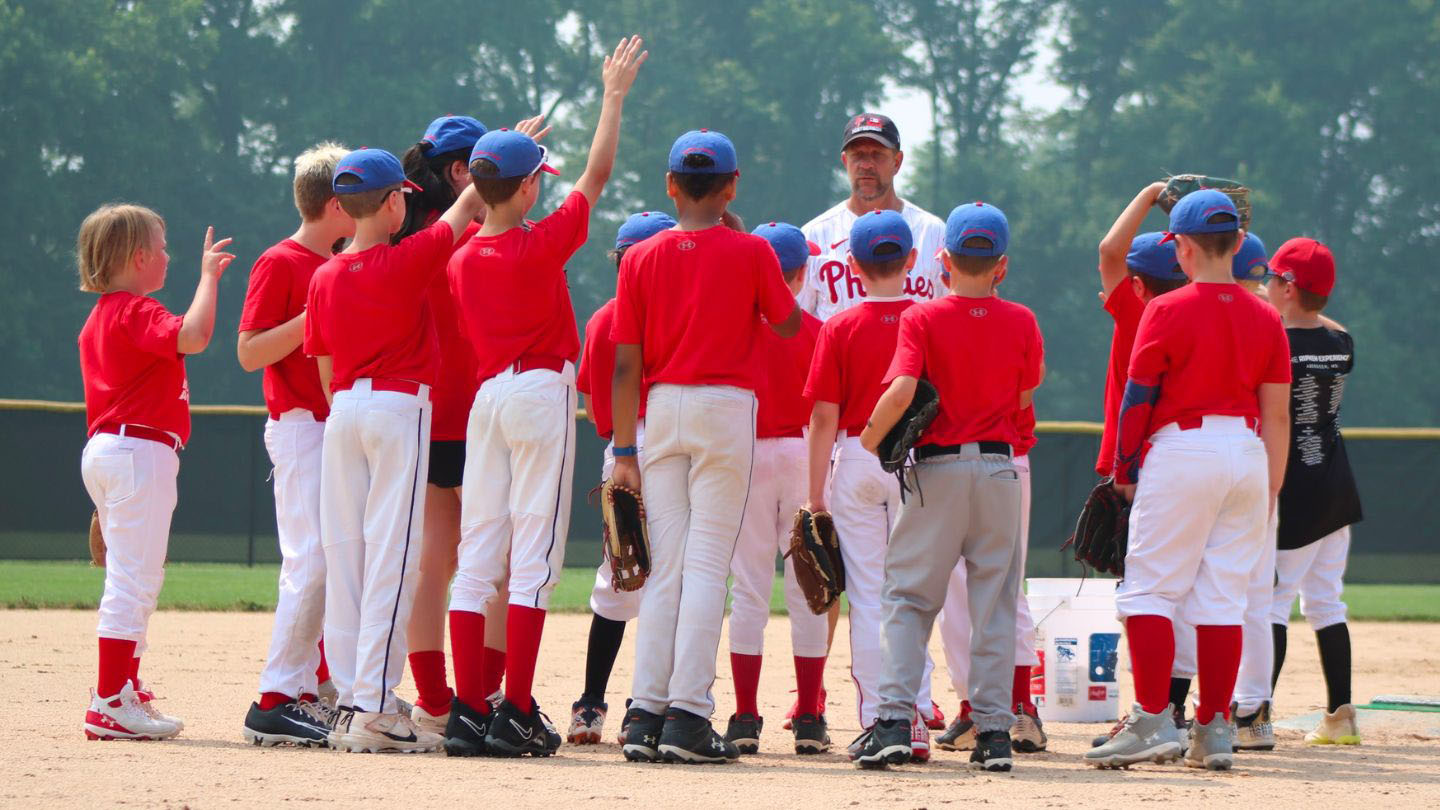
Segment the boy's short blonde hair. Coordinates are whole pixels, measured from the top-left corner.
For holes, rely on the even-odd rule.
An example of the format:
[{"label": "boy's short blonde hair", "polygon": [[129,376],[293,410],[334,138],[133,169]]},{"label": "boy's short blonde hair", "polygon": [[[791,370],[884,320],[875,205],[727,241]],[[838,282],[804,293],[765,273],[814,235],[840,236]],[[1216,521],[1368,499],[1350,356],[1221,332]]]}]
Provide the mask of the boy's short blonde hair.
[{"label": "boy's short blonde hair", "polygon": [[334,195],[332,183],[334,172],[340,161],[350,150],[338,143],[325,141],[303,152],[295,160],[294,193],[295,205],[303,220],[312,221],[321,217],[326,204]]},{"label": "boy's short blonde hair", "polygon": [[158,213],[144,206],[132,204],[106,204],[88,215],[81,225],[77,238],[76,251],[81,291],[103,293],[108,292],[113,275],[127,264],[138,250],[149,246],[157,230],[165,230],[165,221]]}]

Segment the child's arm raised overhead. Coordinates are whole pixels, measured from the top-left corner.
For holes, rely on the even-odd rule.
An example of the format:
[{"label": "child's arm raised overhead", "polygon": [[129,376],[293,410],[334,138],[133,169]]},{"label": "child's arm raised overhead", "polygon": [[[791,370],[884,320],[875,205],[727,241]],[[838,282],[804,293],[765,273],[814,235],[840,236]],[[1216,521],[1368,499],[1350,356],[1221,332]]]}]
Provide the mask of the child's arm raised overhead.
[{"label": "child's arm raised overhead", "polygon": [[606,57],[602,71],[604,86],[602,106],[585,169],[574,188],[587,198],[592,207],[598,199],[613,170],[618,141],[624,99],[628,93],[641,65],[648,59],[648,51],[641,51],[643,41],[638,35],[621,40],[612,55]]},{"label": "child's arm raised overhead", "polygon": [[219,280],[235,256],[223,250],[233,241],[228,237],[215,242],[213,226],[207,228],[202,259],[200,278],[192,303],[184,316],[177,338],[177,351],[182,354],[191,355],[203,352],[208,345],[213,334]]},{"label": "child's arm raised overhead", "polygon": [[1114,289],[1127,277],[1126,259],[1132,242],[1138,233],[1145,217],[1165,187],[1165,182],[1156,182],[1142,189],[1131,201],[1113,224],[1099,245],[1099,271],[1102,283],[1102,300],[1107,298]]}]

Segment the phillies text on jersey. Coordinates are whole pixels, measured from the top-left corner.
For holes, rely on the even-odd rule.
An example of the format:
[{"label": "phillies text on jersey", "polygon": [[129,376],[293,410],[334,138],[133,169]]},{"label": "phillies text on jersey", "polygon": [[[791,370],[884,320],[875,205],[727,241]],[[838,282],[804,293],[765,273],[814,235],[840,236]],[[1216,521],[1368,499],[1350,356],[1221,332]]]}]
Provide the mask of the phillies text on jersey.
[{"label": "phillies text on jersey", "polygon": [[[820,255],[811,258],[807,264],[805,284],[798,298],[801,307],[823,321],[863,301],[865,294],[860,276],[849,267],[849,233],[857,216],[848,208],[848,201],[843,201],[806,224],[802,229],[807,238],[820,246]],[[944,221],[903,199],[901,215],[912,230],[918,260],[906,279],[904,294],[916,301],[929,301],[947,294],[941,279],[942,266],[936,255],[944,242]]]}]

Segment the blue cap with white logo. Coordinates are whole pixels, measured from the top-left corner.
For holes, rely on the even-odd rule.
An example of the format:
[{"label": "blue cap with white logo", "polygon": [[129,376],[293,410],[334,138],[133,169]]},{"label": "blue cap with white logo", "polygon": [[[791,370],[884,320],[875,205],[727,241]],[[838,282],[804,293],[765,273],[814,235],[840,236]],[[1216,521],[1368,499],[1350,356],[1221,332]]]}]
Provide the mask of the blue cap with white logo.
[{"label": "blue cap with white logo", "polygon": [[618,230],[615,245],[616,250],[626,248],[645,240],[657,233],[674,227],[677,223],[672,217],[665,213],[656,210],[631,214]]},{"label": "blue cap with white logo", "polygon": [[1127,269],[1161,280],[1170,281],[1184,280],[1187,278],[1179,266],[1174,241],[1165,241],[1163,232],[1148,232],[1136,236],[1132,241],[1126,260]]},{"label": "blue cap with white logo", "polygon": [[1259,237],[1252,233],[1247,232],[1239,249],[1232,261],[1232,275],[1238,281],[1260,281],[1268,271],[1268,258],[1266,249]]},{"label": "blue cap with white logo", "polygon": [[782,270],[787,272],[804,266],[809,257],[820,255],[820,247],[807,239],[799,228],[787,223],[771,222],[759,226],[752,233],[767,240],[776,253]]},{"label": "blue cap with white logo", "polygon": [[498,171],[493,177],[501,179],[530,176],[540,170],[557,176],[559,172],[546,162],[547,150],[528,135],[504,128],[487,132],[476,141],[470,157],[471,163],[479,159],[485,159],[497,165]]},{"label": "blue cap with white logo", "polygon": [[[669,153],[668,170],[673,173],[688,174],[732,174],[738,171],[738,162],[733,143],[724,134],[705,129],[686,132],[675,141]],[[686,158],[693,155],[701,155],[710,159],[705,165],[686,165]]]},{"label": "blue cap with white logo", "polygon": [[[1004,255],[1008,247],[1009,232],[1008,221],[1003,211],[992,205],[977,201],[973,203],[956,206],[947,217],[945,239],[946,250],[953,255],[962,255],[982,257],[992,257]],[[964,246],[965,241],[977,237],[989,241],[987,246]]]},{"label": "blue cap with white logo", "polygon": [[483,124],[473,117],[460,115],[446,115],[432,121],[419,143],[423,151],[431,155],[435,155],[464,150],[468,152],[479,138],[486,134],[487,130]]},{"label": "blue cap with white logo", "polygon": [[[908,255],[913,247],[913,236],[909,226],[899,212],[887,209],[873,211],[858,217],[852,225],[850,233],[850,254],[859,262],[880,262]],[[879,256],[875,253],[876,249],[885,244],[898,245],[899,251]]]},{"label": "blue cap with white logo", "polygon": [[[382,149],[363,148],[349,153],[338,163],[332,178],[332,189],[337,194],[350,194],[383,189],[393,186],[400,186],[405,189],[419,191],[421,187],[407,179],[400,161],[391,153]],[[351,178],[359,182],[340,183],[342,179]]]},{"label": "blue cap with white logo", "polygon": [[[1180,199],[1171,210],[1165,240],[1170,240],[1178,234],[1213,233],[1236,231],[1240,226],[1239,216],[1232,200],[1223,192],[1213,189],[1202,189],[1191,193]],[[1229,218],[1223,217],[1215,223],[1208,221],[1217,214],[1228,214]]]}]

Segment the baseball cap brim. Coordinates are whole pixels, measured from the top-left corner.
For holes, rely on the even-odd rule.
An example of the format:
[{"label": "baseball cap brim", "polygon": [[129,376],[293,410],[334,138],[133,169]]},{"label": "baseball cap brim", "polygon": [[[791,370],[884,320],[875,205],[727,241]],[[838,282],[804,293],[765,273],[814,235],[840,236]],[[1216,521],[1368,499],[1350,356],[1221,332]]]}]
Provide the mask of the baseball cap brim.
[{"label": "baseball cap brim", "polygon": [[817,256],[821,254],[821,249],[818,244],[810,240],[806,240],[808,252],[810,256]]},{"label": "baseball cap brim", "polygon": [[409,190],[419,192],[423,192],[423,187],[408,179],[403,182],[403,187]]},{"label": "baseball cap brim", "polygon": [[540,171],[557,176],[560,175],[560,171],[549,165],[547,161],[548,155],[548,150],[544,145],[539,145],[540,155],[540,164],[535,171]]},{"label": "baseball cap brim", "polygon": [[851,134],[842,144],[842,152],[852,144],[857,141],[866,139],[875,141],[885,147],[894,150],[899,150],[898,144],[886,137],[881,132],[875,131],[863,130]]}]

